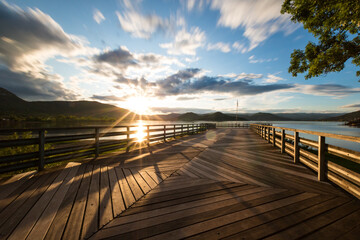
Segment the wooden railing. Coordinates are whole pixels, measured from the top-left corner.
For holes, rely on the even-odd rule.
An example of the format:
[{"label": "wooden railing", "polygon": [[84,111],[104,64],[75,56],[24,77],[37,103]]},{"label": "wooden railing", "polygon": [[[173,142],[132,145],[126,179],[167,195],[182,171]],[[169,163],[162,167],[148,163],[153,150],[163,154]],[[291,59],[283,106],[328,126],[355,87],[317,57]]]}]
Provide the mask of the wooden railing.
[{"label": "wooden railing", "polygon": [[35,167],[40,170],[44,169],[45,164],[92,156],[97,157],[102,153],[125,148],[127,152],[130,147],[138,144],[144,146],[154,142],[165,141],[168,139],[180,136],[198,133],[215,127],[215,124],[205,124],[184,124],[162,125],[126,126],[106,126],[63,128],[16,129],[12,129],[0,130],[0,173],[8,172]]},{"label": "wooden railing", "polygon": [[[293,157],[295,163],[301,162],[316,172],[320,181],[328,180],[334,183],[350,193],[360,199],[360,176],[359,172],[360,166],[360,152],[328,144],[325,143],[325,138],[331,138],[360,143],[360,137],[349,136],[327,133],[287,128],[256,124],[251,124],[250,128],[274,146],[279,147],[282,153],[287,153]],[[317,141],[299,137],[299,133],[314,135],[319,139]],[[288,134],[289,131],[294,134]]]}]

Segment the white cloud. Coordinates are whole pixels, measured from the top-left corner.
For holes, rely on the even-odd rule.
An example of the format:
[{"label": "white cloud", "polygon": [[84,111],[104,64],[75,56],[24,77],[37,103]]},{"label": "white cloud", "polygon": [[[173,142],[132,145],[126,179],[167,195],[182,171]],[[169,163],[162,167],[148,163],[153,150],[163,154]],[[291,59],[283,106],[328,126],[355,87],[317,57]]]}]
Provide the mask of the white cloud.
[{"label": "white cloud", "polygon": [[262,58],[258,59],[254,56],[256,55],[253,55],[248,58],[249,59],[249,63],[259,63],[268,62],[277,61],[278,59],[279,58],[275,58],[263,59]]},{"label": "white cloud", "polygon": [[160,44],[160,47],[167,49],[167,53],[169,54],[176,55],[196,55],[196,52],[197,48],[202,47],[204,46],[206,38],[205,32],[201,30],[197,27],[190,29],[190,32],[187,32],[184,28],[177,33],[175,37],[174,42]]},{"label": "white cloud", "polygon": [[290,91],[292,92],[296,92],[317,96],[331,96],[337,99],[345,97],[352,94],[359,94],[360,92],[360,88],[353,88],[338,84],[327,84],[311,85],[307,85],[295,84],[295,87]]},{"label": "white cloud", "polygon": [[207,46],[207,50],[220,50],[222,52],[227,53],[231,51],[230,46],[228,43],[219,42],[214,44],[209,43]]},{"label": "white cloud", "polygon": [[[1,81],[7,81],[1,86],[8,86],[9,89],[19,89],[14,92],[21,92],[21,96],[27,96],[32,98],[37,95],[39,99],[64,99],[75,98],[76,95],[63,84],[63,78],[59,75],[52,72],[52,67],[46,64],[46,61],[52,58],[57,57],[69,58],[81,55],[91,55],[97,52],[96,49],[88,47],[88,43],[84,38],[66,33],[58,23],[48,15],[40,10],[35,8],[28,8],[24,10],[15,5],[11,5],[4,1],[0,1],[0,30],[1,34],[0,43],[0,61],[2,76],[9,76]],[[43,89],[43,94],[39,93],[38,89]]]},{"label": "white cloud", "polygon": [[103,20],[104,22],[105,18],[101,12],[97,9],[95,9],[93,13],[93,18],[99,25]]},{"label": "white cloud", "polygon": [[0,40],[0,62],[13,71],[30,73],[36,77],[41,77],[43,72],[47,72],[50,67],[45,65],[45,61],[56,56],[62,56],[67,57],[85,54],[93,54],[96,50],[86,46],[88,42],[80,37],[68,34],[62,29],[62,27],[49,16],[38,9],[34,9],[28,8],[26,12],[17,6],[12,6],[4,2],[0,2],[0,21],[1,19],[0,31],[2,36]]},{"label": "white cloud", "polygon": [[196,9],[200,11],[205,7],[205,0],[185,0],[181,1],[185,6],[190,13],[191,11]]},{"label": "white cloud", "polygon": [[244,44],[237,41],[233,43],[232,47],[238,52],[244,53],[248,51],[248,47],[247,49]]},{"label": "white cloud", "polygon": [[121,12],[117,11],[116,12],[121,28],[125,31],[131,33],[132,37],[148,39],[155,33],[159,31],[166,32],[174,32],[175,26],[180,24],[184,24],[184,19],[180,17],[176,20],[175,17],[171,17],[168,19],[164,19],[155,14],[151,14],[147,15],[142,14],[138,6],[140,2],[134,1],[136,5],[133,5],[133,2],[126,0],[123,1],[125,9]]},{"label": "white cloud", "polygon": [[282,80],[286,80],[285,79],[280,77],[275,74],[268,74],[266,78],[265,77],[265,82],[268,83],[275,83]]},{"label": "white cloud", "polygon": [[356,104],[350,104],[341,106],[340,108],[360,108],[360,103]]},{"label": "white cloud", "polygon": [[251,1],[243,0],[229,0],[225,1],[219,0],[213,0],[210,7],[220,11],[220,17],[218,21],[218,25],[228,27],[232,29],[240,28],[244,28],[245,30],[243,34],[250,42],[248,49],[249,52],[256,47],[262,42],[275,33],[281,31],[285,32],[285,34],[290,34],[297,29],[300,25],[292,24],[287,14],[283,15],[280,12],[283,0],[255,0]]}]

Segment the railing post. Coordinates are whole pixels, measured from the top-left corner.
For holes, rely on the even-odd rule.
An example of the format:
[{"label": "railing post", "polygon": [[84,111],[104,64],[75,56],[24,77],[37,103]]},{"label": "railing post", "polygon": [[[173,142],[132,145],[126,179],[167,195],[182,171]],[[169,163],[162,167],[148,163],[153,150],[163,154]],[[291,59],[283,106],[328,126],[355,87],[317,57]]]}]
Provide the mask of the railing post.
[{"label": "railing post", "polygon": [[299,134],[296,130],[294,133],[294,163],[299,163]]},{"label": "railing post", "polygon": [[190,124],[187,124],[187,134],[188,136],[190,132],[189,127]]},{"label": "railing post", "polygon": [[44,153],[45,149],[45,130],[40,130],[39,133],[39,163],[38,170],[41,171],[44,169],[45,161],[45,157]]},{"label": "railing post", "polygon": [[321,181],[325,181],[326,179],[326,171],[327,171],[326,167],[325,150],[325,137],[323,136],[319,136],[318,147],[318,180]]},{"label": "railing post", "polygon": [[281,153],[285,153],[285,130],[283,129],[281,129]]},{"label": "railing post", "polygon": [[165,143],[166,139],[166,125],[164,125],[164,139],[163,139]]},{"label": "railing post", "polygon": [[275,139],[276,141],[275,129],[273,126],[272,130],[272,134],[273,144],[274,148],[276,146],[276,142]]},{"label": "railing post", "polygon": [[95,158],[98,158],[99,154],[99,128],[96,127],[95,130]]},{"label": "railing post", "polygon": [[176,125],[174,125],[173,134],[174,140],[176,136]]},{"label": "railing post", "polygon": [[181,135],[183,135],[183,124],[181,124]]},{"label": "railing post", "polygon": [[130,127],[129,126],[125,127],[127,128],[127,144],[126,151],[128,154],[130,147],[130,132],[129,134],[130,130]]},{"label": "railing post", "polygon": [[150,145],[150,127],[151,126],[147,125],[147,143],[149,147]]},{"label": "railing post", "polygon": [[270,142],[270,127],[266,128],[268,129],[267,134],[268,134],[268,138],[267,139],[269,144]]}]

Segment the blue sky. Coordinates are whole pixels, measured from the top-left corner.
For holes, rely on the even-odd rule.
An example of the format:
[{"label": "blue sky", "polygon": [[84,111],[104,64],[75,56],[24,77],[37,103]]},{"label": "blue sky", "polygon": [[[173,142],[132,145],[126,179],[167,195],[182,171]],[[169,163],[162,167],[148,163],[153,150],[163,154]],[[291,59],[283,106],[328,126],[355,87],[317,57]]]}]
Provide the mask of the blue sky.
[{"label": "blue sky", "polygon": [[287,15],[280,15],[282,1],[275,0],[235,1],[230,0],[178,1],[165,0],[151,1],[132,1],[128,0],[108,1],[28,1],[0,1],[0,85],[27,100],[93,100],[112,104],[141,113],[196,112],[200,113],[217,111],[234,112],[238,100],[240,112],[350,112],[360,109],[360,86],[355,74],[357,69],[349,61],[343,71],[305,80],[303,74],[293,77],[287,71],[293,49],[305,47],[308,41],[317,41],[299,24],[292,23]]}]

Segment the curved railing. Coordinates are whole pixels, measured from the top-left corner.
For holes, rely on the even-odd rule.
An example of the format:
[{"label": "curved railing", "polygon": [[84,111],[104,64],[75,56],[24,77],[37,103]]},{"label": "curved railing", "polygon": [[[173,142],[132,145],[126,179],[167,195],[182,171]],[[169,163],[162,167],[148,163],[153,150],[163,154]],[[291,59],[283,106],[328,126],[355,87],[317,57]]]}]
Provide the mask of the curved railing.
[{"label": "curved railing", "polygon": [[[348,136],[328,133],[311,131],[280,127],[257,124],[251,124],[250,128],[274,146],[279,147],[282,153],[287,153],[293,157],[295,163],[301,162],[310,168],[318,174],[318,180],[323,181],[327,179],[334,183],[358,198],[360,198],[360,152],[332,145],[325,143],[325,138],[331,138],[360,143],[360,137]],[[314,135],[318,138],[318,141],[307,139],[299,136],[299,133]],[[293,133],[292,135],[288,134],[289,131]]]},{"label": "curved railing", "polygon": [[146,145],[155,142],[162,141],[180,136],[192,134],[204,131],[211,128],[215,128],[214,124],[182,124],[162,125],[106,126],[84,127],[60,128],[15,129],[8,129],[0,130],[0,173],[8,172],[30,168],[37,167],[42,170],[46,164],[91,156],[97,157],[102,153],[122,149],[129,150],[129,148],[135,145]]}]

